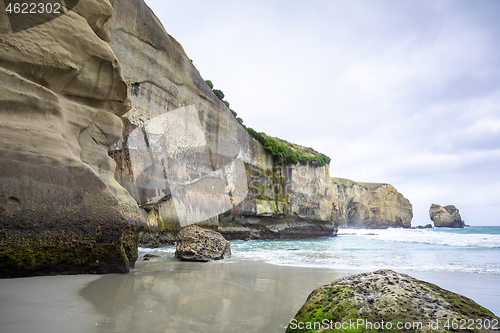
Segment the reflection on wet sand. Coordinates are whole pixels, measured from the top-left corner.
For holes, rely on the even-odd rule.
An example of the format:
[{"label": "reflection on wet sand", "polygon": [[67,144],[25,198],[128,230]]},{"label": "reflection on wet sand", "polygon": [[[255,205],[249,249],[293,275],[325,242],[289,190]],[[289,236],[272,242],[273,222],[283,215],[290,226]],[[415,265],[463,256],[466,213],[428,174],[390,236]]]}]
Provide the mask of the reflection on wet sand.
[{"label": "reflection on wet sand", "polygon": [[82,290],[81,295],[91,302],[100,314],[104,315],[106,319],[96,325],[94,332],[264,332],[283,332],[285,327],[313,289],[331,281],[337,277],[348,275],[347,271],[342,273],[324,269],[309,269],[271,265],[259,262],[233,262],[199,263],[182,262],[171,259],[160,259],[146,262],[138,262],[136,270],[127,275],[107,275],[91,283]]}]

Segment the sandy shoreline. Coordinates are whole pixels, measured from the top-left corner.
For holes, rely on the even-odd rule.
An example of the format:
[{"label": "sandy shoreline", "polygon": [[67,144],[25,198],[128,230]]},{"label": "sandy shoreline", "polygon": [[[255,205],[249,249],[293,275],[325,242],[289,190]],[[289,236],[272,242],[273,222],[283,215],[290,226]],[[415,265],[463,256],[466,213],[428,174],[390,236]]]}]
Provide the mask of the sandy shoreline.
[{"label": "sandy shoreline", "polygon": [[91,332],[95,323],[103,319],[102,315],[96,312],[92,304],[80,296],[80,290],[90,282],[98,280],[101,276],[97,275],[78,275],[74,276],[55,276],[9,279],[0,279],[0,332],[18,333],[37,332],[44,333]]},{"label": "sandy shoreline", "polygon": [[[134,271],[126,275],[37,277],[21,279],[0,280],[0,331],[11,332],[205,332],[282,332],[312,290],[337,278],[359,272],[327,269],[278,266],[255,261],[232,261],[208,263],[196,263],[182,262],[171,259],[139,261]],[[499,315],[500,311],[497,300],[500,295],[500,275],[441,272],[403,272],[469,297]]]},{"label": "sandy shoreline", "polygon": [[[111,332],[115,330],[133,332],[284,332],[286,326],[312,290],[338,277],[345,275],[331,270],[278,266],[256,261],[194,263],[171,260],[163,261],[138,262],[136,271],[127,277],[116,275],[105,276],[91,283],[82,291],[82,295],[97,307],[99,312],[112,319],[107,322],[102,322],[96,327],[95,332]],[[114,297],[114,301],[109,303],[102,302],[104,294],[108,300]]]}]

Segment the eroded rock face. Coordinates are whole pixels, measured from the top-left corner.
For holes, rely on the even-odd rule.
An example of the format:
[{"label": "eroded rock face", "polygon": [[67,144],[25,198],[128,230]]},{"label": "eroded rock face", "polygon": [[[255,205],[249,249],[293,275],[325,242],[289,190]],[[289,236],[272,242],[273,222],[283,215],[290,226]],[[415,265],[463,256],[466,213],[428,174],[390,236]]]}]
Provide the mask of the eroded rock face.
[{"label": "eroded rock face", "polygon": [[[450,324],[462,320],[473,322],[477,320],[499,320],[493,313],[477,304],[472,300],[461,295],[448,291],[430,283],[416,279],[408,275],[399,273],[389,270],[380,270],[373,272],[349,276],[334,281],[313,291],[288,327],[286,332],[323,332],[325,327],[321,323],[326,323],[327,331],[337,323],[348,323],[353,322],[355,326],[346,326],[354,332],[371,332],[374,328],[363,324],[367,323],[378,324],[377,331],[404,331],[396,326],[398,321],[410,325],[422,323],[421,327],[415,326],[409,331],[428,332],[445,332],[450,330],[444,327],[446,321]],[[383,327],[379,326],[382,322],[387,324]],[[357,326],[358,320],[363,322]],[[394,326],[388,328],[389,323]],[[306,328],[299,331],[299,327]]]},{"label": "eroded rock face", "polygon": [[465,224],[461,217],[457,208],[453,205],[449,205],[444,207],[436,204],[432,204],[429,210],[430,218],[433,222],[435,227],[463,228],[464,228]]},{"label": "eroded rock face", "polygon": [[119,117],[130,108],[130,100],[120,66],[109,45],[109,30],[106,23],[113,12],[108,0],[80,0],[77,6],[54,20],[14,33],[4,12],[0,14],[0,81],[2,85],[0,104],[0,225],[0,277],[64,273],[92,273],[125,272],[134,264],[137,256],[137,242],[141,219],[137,204],[124,188],[114,180],[115,163],[107,154],[109,146],[121,137],[122,124]]},{"label": "eroded rock face", "polygon": [[268,170],[264,170],[247,166],[247,181],[249,185],[249,193],[243,202],[232,210],[219,217],[219,231],[228,239],[255,239],[306,238],[334,235],[338,228],[332,221],[332,203],[331,189],[329,185],[329,166],[316,167],[298,164],[278,166]]},{"label": "eroded rock face", "polygon": [[411,222],[413,215],[411,203],[390,184],[374,183],[360,183],[345,179],[339,178],[332,178],[332,185],[333,209],[334,220],[338,221],[339,225],[346,228],[377,228],[400,227],[407,228],[411,227]]},{"label": "eroded rock face", "polygon": [[142,0],[112,0],[115,12],[110,24],[112,39],[111,45],[122,66],[123,72],[131,93],[132,109],[121,117],[124,123],[123,139],[111,148],[111,153],[118,165],[116,178],[132,195],[147,216],[147,231],[142,236],[142,245],[157,246],[173,242],[178,231],[187,225],[198,223],[218,230],[227,238],[257,238],[304,237],[333,235],[337,229],[331,220],[331,198],[328,166],[318,168],[298,165],[275,165],[272,156],[237,121],[226,105],[218,99],[193,65],[179,43],[167,33],[154,14]]},{"label": "eroded rock face", "polygon": [[215,231],[195,226],[190,226],[181,230],[178,235],[176,241],[177,243],[175,255],[179,259],[187,261],[199,261],[204,262],[216,260],[226,259],[231,257],[230,242],[225,239],[221,234]]}]

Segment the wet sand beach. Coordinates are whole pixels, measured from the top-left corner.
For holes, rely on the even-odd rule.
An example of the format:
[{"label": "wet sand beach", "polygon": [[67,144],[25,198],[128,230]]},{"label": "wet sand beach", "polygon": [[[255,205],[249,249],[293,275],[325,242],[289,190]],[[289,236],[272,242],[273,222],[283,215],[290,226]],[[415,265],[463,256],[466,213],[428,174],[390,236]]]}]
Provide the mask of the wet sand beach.
[{"label": "wet sand beach", "polygon": [[0,279],[0,332],[11,333],[29,333],[33,332],[42,333],[92,332],[95,323],[103,319],[102,315],[96,312],[94,306],[80,295],[80,290],[93,281],[97,280],[102,276],[96,275],[77,275],[75,276],[51,276],[10,279]]},{"label": "wet sand beach", "polygon": [[272,265],[256,261],[199,263],[183,262],[173,260],[159,261],[140,262],[136,271],[128,276],[113,275],[105,276],[89,284],[81,294],[95,306],[100,313],[104,313],[107,319],[96,326],[95,332],[242,332],[284,332],[285,328],[312,290],[338,277],[350,274],[323,269],[308,269],[293,267]]},{"label": "wet sand beach", "polygon": [[[191,332],[284,332],[286,326],[312,290],[337,278],[360,272],[272,265],[256,261],[226,261],[207,263],[180,262],[174,259],[157,259],[149,261],[139,261],[134,271],[126,275],[38,277],[8,280],[0,280],[0,332],[160,332],[164,333]],[[500,275],[442,272],[403,272],[467,296],[500,315],[500,308],[495,301],[499,297]]]}]

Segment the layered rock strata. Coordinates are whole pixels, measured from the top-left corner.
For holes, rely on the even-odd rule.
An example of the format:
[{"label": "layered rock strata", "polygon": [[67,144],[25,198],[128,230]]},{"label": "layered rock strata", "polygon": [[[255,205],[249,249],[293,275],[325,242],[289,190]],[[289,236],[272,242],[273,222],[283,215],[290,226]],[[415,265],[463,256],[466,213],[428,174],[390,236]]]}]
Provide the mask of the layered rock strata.
[{"label": "layered rock strata", "polygon": [[[0,277],[10,277],[42,274],[127,272],[137,259],[137,245],[141,214],[135,201],[114,179],[115,162],[108,156],[108,146],[120,138],[122,125],[119,117],[129,110],[130,100],[120,66],[108,43],[110,39],[107,23],[112,13],[112,8],[106,0],[81,0],[73,9],[64,9],[64,14],[41,24],[34,22],[33,27],[13,33],[5,11],[0,11],[0,80],[2,84],[0,109]],[[26,15],[25,20],[33,16]]]},{"label": "layered rock strata", "polygon": [[129,191],[147,216],[147,231],[141,235],[142,245],[157,246],[172,242],[181,228],[196,223],[218,230],[227,238],[260,238],[305,237],[333,235],[337,229],[331,219],[331,198],[328,165],[322,167],[276,164],[271,154],[241,126],[223,102],[212,92],[177,41],[167,33],[157,18],[142,0],[113,0],[115,12],[110,24],[112,40],[111,45],[120,63],[131,94],[132,109],[122,116],[124,130],[122,139],[111,148],[111,154],[117,163],[116,179]]},{"label": "layered rock strata", "polygon": [[[430,283],[416,279],[408,275],[388,270],[381,270],[374,272],[349,276],[336,280],[329,284],[314,290],[289,325],[286,332],[335,332],[339,331],[366,332],[380,331],[439,332],[458,331],[460,323],[474,323],[474,326],[468,326],[463,331],[473,331],[467,328],[480,332],[489,332],[489,330],[476,328],[492,328],[499,318],[491,312],[470,299],[458,294],[448,291]],[[490,323],[487,327],[482,323]]]},{"label": "layered rock strata", "polygon": [[176,248],[175,257],[185,261],[194,261],[205,262],[230,258],[231,254],[230,242],[225,239],[221,234],[215,231],[192,225],[182,229],[178,234],[176,240]]},{"label": "layered rock strata", "polygon": [[432,204],[429,210],[430,219],[433,221],[435,227],[463,228],[464,228],[465,224],[461,217],[458,209],[453,205],[441,206],[437,204]]},{"label": "layered rock strata", "polygon": [[400,227],[407,228],[411,227],[411,222],[413,215],[412,206],[410,202],[390,184],[378,183],[362,183],[340,178],[332,178],[333,218],[341,227],[350,228],[377,228]]}]

